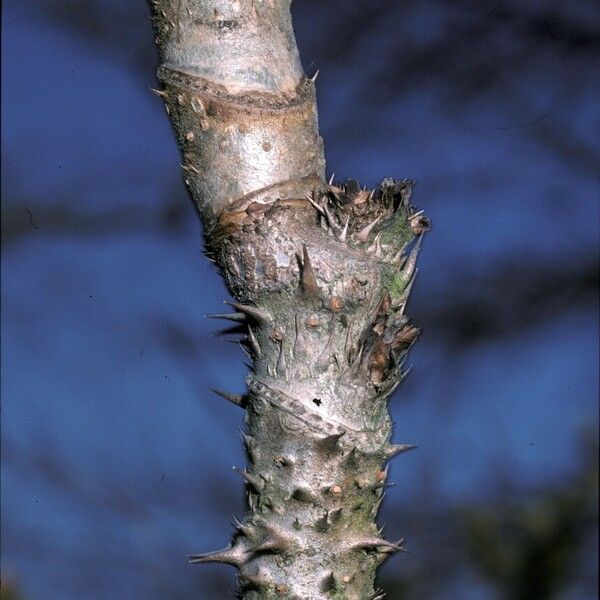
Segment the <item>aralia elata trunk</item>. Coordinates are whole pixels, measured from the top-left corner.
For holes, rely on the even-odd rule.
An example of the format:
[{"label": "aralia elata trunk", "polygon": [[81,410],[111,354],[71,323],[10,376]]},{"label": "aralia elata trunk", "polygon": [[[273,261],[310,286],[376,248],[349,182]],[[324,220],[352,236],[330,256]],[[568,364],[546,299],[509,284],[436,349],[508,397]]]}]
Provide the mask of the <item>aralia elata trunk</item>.
[{"label": "aralia elata trunk", "polygon": [[184,178],[204,223],[207,251],[216,261],[235,300],[221,317],[237,325],[253,361],[244,396],[216,391],[245,410],[248,468],[238,470],[247,483],[247,513],[228,547],[216,552],[189,556],[192,563],[217,561],[237,566],[243,599],[356,600],[383,598],[374,583],[377,568],[390,554],[404,549],[402,541],[386,541],[374,521],[385,491],[388,459],[414,446],[392,443],[387,400],[402,379],[402,361],[419,332],[403,314],[416,272],[416,259],[429,221],[410,204],[412,181],[385,179],[375,190],[365,190],[350,180],[344,185],[326,181],[322,140],[319,136],[313,79],[303,75],[291,23],[288,0],[151,0],[161,62],[158,73],[163,97],[182,153]]}]

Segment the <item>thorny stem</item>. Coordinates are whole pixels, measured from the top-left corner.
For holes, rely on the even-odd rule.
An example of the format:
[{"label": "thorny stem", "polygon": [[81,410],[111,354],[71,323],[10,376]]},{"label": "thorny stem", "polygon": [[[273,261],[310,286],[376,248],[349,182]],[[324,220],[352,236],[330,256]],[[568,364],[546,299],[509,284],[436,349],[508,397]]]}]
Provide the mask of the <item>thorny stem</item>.
[{"label": "thorny stem", "polygon": [[373,191],[362,189],[352,180],[343,185],[326,184],[323,148],[318,132],[313,80],[303,76],[291,24],[288,0],[151,0],[162,63],[157,74],[164,88],[156,92],[164,98],[182,153],[185,180],[204,222],[207,248],[217,262],[235,299],[231,312],[215,316],[239,323],[253,361],[246,396],[214,391],[245,409],[248,469],[238,469],[248,487],[248,510],[228,549],[189,557],[192,563],[218,561],[238,567],[243,599],[356,600],[384,598],[373,586],[378,565],[391,554],[403,549],[403,541],[386,542],[374,522],[386,487],[386,461],[414,446],[390,444],[391,424],[386,401],[402,379],[402,361],[419,332],[403,313],[416,273],[416,258],[429,221],[410,204],[412,181],[386,179]]}]

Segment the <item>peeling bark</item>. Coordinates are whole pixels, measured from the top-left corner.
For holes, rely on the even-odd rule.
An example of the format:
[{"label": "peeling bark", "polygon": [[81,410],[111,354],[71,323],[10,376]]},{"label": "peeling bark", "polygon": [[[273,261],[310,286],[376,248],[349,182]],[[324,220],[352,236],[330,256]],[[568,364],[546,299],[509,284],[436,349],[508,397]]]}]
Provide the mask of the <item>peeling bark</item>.
[{"label": "peeling bark", "polygon": [[387,399],[403,378],[402,363],[419,332],[403,313],[416,273],[416,259],[429,221],[410,204],[412,181],[386,179],[374,190],[361,189],[354,180],[340,186],[326,180],[322,140],[318,133],[314,82],[302,74],[290,19],[288,0],[155,0],[152,5],[162,63],[158,73],[163,98],[182,152],[185,181],[204,222],[207,250],[220,268],[235,300],[231,311],[212,317],[232,320],[243,329],[245,345],[253,361],[246,396],[214,391],[245,410],[248,468],[237,470],[247,485],[248,510],[228,549],[189,557],[192,563],[218,561],[238,567],[242,596],[247,600],[281,599],[310,600],[383,598],[374,587],[376,569],[391,554],[404,550],[403,541],[385,541],[374,521],[386,487],[388,459],[415,446],[392,444]]}]

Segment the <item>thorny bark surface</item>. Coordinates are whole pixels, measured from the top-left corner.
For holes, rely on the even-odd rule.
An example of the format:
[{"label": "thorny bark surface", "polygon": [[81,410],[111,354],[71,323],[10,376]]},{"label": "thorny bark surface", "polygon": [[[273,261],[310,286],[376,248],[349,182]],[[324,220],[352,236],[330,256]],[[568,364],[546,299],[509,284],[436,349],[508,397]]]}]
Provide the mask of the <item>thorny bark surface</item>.
[{"label": "thorny bark surface", "polygon": [[238,567],[243,599],[362,600],[384,597],[374,586],[376,569],[390,554],[403,549],[403,542],[386,542],[374,521],[386,487],[386,461],[413,446],[392,444],[387,399],[402,379],[401,362],[419,333],[403,313],[416,272],[415,262],[428,221],[410,205],[412,182],[387,179],[374,191],[363,190],[352,180],[343,185],[326,184],[323,148],[318,132],[314,82],[303,75],[293,34],[288,0],[152,0],[154,20],[162,63],[158,73],[164,99],[182,152],[185,180],[205,224],[207,249],[220,268],[235,299],[232,311],[219,316],[237,325],[253,361],[246,396],[217,392],[246,410],[248,469],[239,471],[248,484],[248,510],[228,549],[190,557],[191,562],[219,561]]}]

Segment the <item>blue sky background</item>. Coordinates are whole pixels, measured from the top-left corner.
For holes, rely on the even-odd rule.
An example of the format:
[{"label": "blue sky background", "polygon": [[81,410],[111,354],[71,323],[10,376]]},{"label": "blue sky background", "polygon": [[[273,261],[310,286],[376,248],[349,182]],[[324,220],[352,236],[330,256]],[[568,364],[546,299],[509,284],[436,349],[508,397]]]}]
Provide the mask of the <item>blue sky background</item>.
[{"label": "blue sky background", "polygon": [[[202,316],[220,309],[227,293],[212,264],[202,256],[201,228],[181,181],[178,152],[161,101],[150,92],[157,60],[148,8],[142,1],[6,1],[2,8],[2,577],[17,583],[25,599],[218,599],[235,586],[232,569],[214,566],[189,568],[184,555],[226,545],[231,531],[226,520],[243,512],[243,485],[231,467],[245,462],[240,441],[241,411],[210,395],[208,386],[243,391],[244,357],[235,347],[211,335],[216,325]],[[304,66],[311,75],[319,67],[318,92],[321,130],[325,140],[329,171],[372,186],[385,176],[416,178],[415,202],[435,224],[426,241],[409,313],[426,331],[408,359],[415,369],[391,401],[396,441],[419,444],[420,450],[395,461],[391,477],[399,484],[389,492],[382,516],[392,537],[406,535],[412,554],[389,561],[388,578],[412,578],[449,539],[441,520],[458,505],[491,503],[503,489],[519,500],[565,484],[580,469],[585,431],[596,437],[598,413],[598,321],[597,284],[600,151],[598,85],[600,12],[594,2],[383,2],[294,0],[295,25]],[[417,588],[422,598],[498,598],[481,572],[440,559],[444,585]],[[594,552],[577,567],[560,598],[586,599],[595,573]]]}]

